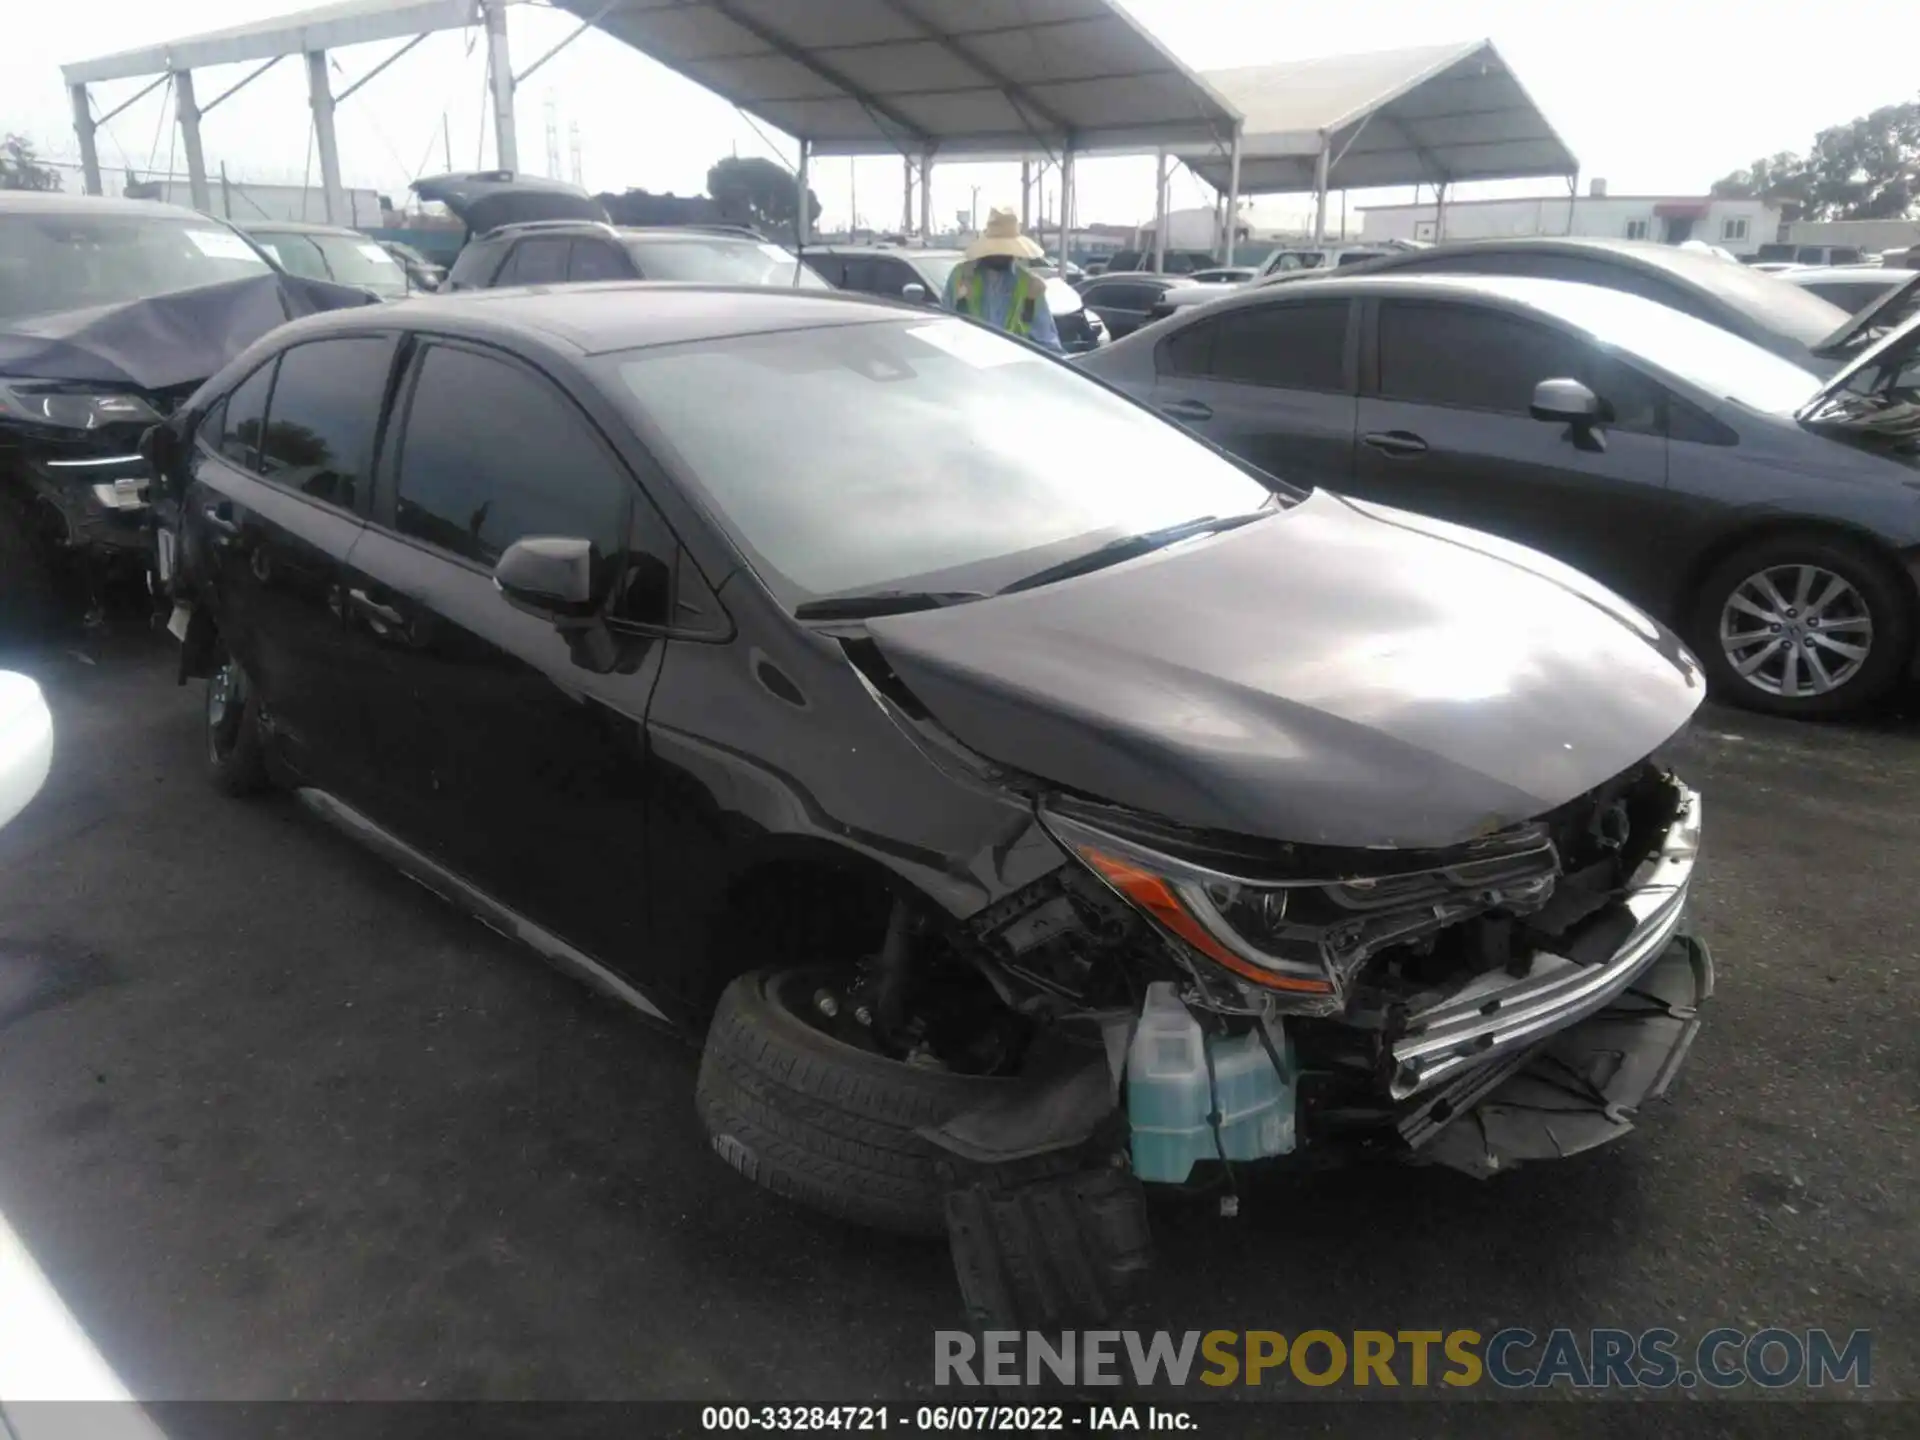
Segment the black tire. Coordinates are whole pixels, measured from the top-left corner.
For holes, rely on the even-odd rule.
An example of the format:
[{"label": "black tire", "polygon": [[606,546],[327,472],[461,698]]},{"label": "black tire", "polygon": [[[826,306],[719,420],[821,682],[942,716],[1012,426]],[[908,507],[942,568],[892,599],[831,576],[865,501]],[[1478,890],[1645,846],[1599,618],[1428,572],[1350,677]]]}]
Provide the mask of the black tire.
[{"label": "black tire", "polygon": [[45,544],[30,526],[26,510],[9,494],[0,494],[0,642],[38,638],[52,626],[57,610],[56,576]]},{"label": "black tire", "polygon": [[234,798],[259,794],[272,787],[260,724],[259,701],[240,666],[221,649],[215,657],[215,668],[206,683],[205,733],[208,775],[215,790]]},{"label": "black tire", "polygon": [[[1817,531],[1775,534],[1740,548],[1716,565],[1695,596],[1687,630],[1718,699],[1761,712],[1802,719],[1828,719],[1857,713],[1885,697],[1906,675],[1912,662],[1915,636],[1915,597],[1911,583],[1892,560],[1860,542]],[[1838,683],[1825,692],[1784,693],[1784,653],[1777,649],[1751,680],[1739,674],[1722,641],[1722,617],[1736,593],[1753,577],[1774,572],[1797,572],[1804,568],[1825,572],[1852,587],[1824,618],[1829,630],[1818,634],[1807,628],[1824,622],[1793,609],[1783,612],[1778,632],[1762,618],[1738,611],[1740,623],[1779,637],[1782,647],[1796,643],[1795,626],[1803,654],[1812,654]],[[1830,648],[1835,640],[1854,647],[1863,635],[1871,638],[1865,658],[1856,660]],[[1774,587],[1788,602],[1794,598],[1778,573]],[[1811,673],[1796,656],[1796,676]],[[1749,658],[1772,639],[1742,653]]]},{"label": "black tire", "polygon": [[920,1069],[845,1044],[819,1031],[790,1009],[782,986],[813,992],[805,971],[761,971],[738,978],[723,994],[708,1031],[695,1099],[715,1152],[746,1178],[800,1204],[863,1226],[914,1235],[944,1234],[943,1187],[933,1169],[939,1151],[915,1133],[920,1127],[937,1125],[1000,1094],[1008,1081]]}]

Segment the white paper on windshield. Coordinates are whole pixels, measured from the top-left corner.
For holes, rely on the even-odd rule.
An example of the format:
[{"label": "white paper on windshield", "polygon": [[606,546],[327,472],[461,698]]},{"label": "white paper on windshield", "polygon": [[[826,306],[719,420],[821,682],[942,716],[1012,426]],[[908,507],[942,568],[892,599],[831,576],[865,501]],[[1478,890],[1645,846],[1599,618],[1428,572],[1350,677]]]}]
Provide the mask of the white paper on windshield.
[{"label": "white paper on windshield", "polygon": [[371,261],[379,263],[392,263],[392,258],[384,248],[375,243],[362,243],[356,247],[363,257]]},{"label": "white paper on windshield", "polygon": [[761,243],[758,247],[765,256],[776,262],[792,262],[796,257],[776,243]]},{"label": "white paper on windshield", "polygon": [[284,264],[284,260],[275,244],[270,242],[258,241],[259,248],[263,251],[275,262],[279,264]]},{"label": "white paper on windshield", "polygon": [[209,230],[190,229],[186,232],[190,241],[205,255],[211,258],[246,260],[257,260],[256,252],[239,236],[229,232]]},{"label": "white paper on windshield", "polygon": [[1003,339],[959,320],[947,320],[910,328],[909,334],[976,368],[986,369],[1014,363],[1039,362],[1039,354],[1011,341]]}]

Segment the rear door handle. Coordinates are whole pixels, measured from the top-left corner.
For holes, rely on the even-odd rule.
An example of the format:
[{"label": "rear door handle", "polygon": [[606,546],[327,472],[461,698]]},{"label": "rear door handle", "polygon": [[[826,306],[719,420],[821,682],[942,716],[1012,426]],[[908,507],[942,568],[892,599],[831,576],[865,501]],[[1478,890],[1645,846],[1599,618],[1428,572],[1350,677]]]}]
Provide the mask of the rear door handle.
[{"label": "rear door handle", "polygon": [[241,525],[233,518],[231,502],[222,501],[202,506],[201,514],[208,527],[220,536],[230,539],[237,537],[241,531]]},{"label": "rear door handle", "polygon": [[1203,421],[1211,419],[1214,413],[1210,406],[1201,401],[1190,399],[1179,399],[1166,402],[1160,406],[1162,413],[1172,418],[1182,420]]},{"label": "rear door handle", "polygon": [[1393,431],[1367,433],[1362,438],[1364,443],[1382,453],[1391,456],[1409,456],[1421,454],[1428,450],[1428,444],[1420,436],[1406,431],[1397,430]]},{"label": "rear door handle", "polygon": [[405,630],[407,620],[397,609],[374,600],[365,590],[356,588],[349,591],[349,599],[356,610],[375,622],[395,630]]}]

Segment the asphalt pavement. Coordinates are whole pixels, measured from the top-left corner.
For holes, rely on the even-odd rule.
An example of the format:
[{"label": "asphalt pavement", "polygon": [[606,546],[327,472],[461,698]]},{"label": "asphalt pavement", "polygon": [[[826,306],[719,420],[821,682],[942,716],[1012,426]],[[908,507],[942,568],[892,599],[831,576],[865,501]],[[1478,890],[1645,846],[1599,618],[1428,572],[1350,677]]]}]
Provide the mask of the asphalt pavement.
[{"label": "asphalt pavement", "polygon": [[[853,1231],[796,1210],[743,1183],[708,1153],[692,1105],[695,1052],[450,910],[283,799],[222,800],[200,778],[200,688],[175,689],[165,641],[133,635],[91,654],[59,649],[10,662],[40,677],[57,718],[55,768],[44,794],[0,837],[0,1210],[128,1388],[142,1398],[927,1398],[935,1332],[961,1323],[945,1250]],[[1425,1169],[1310,1174],[1257,1185],[1234,1221],[1192,1202],[1157,1213],[1158,1274],[1126,1323],[1171,1330],[1669,1327],[1693,1337],[1717,1325],[1873,1331],[1875,1395],[1920,1400],[1920,721],[1896,715],[1867,725],[1800,727],[1710,707],[1696,724],[1683,767],[1704,796],[1707,846],[1693,914],[1717,961],[1719,993],[1673,1098],[1620,1145],[1484,1183]]]}]

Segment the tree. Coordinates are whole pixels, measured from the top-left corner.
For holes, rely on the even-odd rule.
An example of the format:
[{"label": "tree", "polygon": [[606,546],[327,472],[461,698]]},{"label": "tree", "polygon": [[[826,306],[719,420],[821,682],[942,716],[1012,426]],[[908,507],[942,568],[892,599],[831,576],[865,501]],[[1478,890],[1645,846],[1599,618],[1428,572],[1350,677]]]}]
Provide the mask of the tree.
[{"label": "tree", "polygon": [[20,135],[9,133],[0,139],[0,189],[43,191],[58,191],[63,187],[58,170],[39,161],[32,142]]},{"label": "tree", "polygon": [[[707,173],[707,191],[727,215],[742,218],[746,223],[765,228],[792,228],[797,214],[797,181],[784,167],[767,158],[728,156],[716,162]],[[809,188],[809,230],[818,219],[822,206],[815,193]]]},{"label": "tree", "polygon": [[1781,207],[1785,219],[1811,218],[1820,220],[1901,218],[1920,212],[1920,104],[1920,100],[1882,107],[1849,123],[1820,131],[1806,156],[1784,151],[1725,176],[1711,187],[1715,196],[1760,198]]}]

